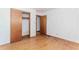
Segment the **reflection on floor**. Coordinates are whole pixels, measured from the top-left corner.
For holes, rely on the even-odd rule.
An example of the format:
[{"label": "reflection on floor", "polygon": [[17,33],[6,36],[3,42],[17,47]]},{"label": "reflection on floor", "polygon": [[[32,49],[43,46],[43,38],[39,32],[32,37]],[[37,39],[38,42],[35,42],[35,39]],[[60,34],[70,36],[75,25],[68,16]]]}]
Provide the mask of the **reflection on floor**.
[{"label": "reflection on floor", "polygon": [[5,45],[1,46],[0,45],[0,49],[5,50],[75,50],[79,49],[79,44],[73,42],[67,41],[66,40],[54,37],[52,37],[44,35],[38,35],[37,37],[29,38],[22,38],[24,39],[20,41],[15,43]]}]

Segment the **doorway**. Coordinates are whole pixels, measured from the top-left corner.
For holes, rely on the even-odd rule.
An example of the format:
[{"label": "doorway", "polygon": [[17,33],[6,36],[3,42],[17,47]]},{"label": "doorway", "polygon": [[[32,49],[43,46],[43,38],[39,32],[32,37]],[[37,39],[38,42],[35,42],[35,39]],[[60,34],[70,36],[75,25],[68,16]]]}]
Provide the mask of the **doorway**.
[{"label": "doorway", "polygon": [[30,38],[30,13],[19,10],[11,8],[11,41],[10,39],[11,43],[16,42],[22,40],[22,37],[26,36],[27,34]]},{"label": "doorway", "polygon": [[23,10],[22,15],[22,37],[30,37],[30,13],[28,12],[24,12]]},{"label": "doorway", "polygon": [[36,15],[36,35],[39,35],[40,33],[40,16],[38,15]]},{"label": "doorway", "polygon": [[36,35],[43,34],[45,35],[46,33],[46,16],[42,16],[36,15]]}]

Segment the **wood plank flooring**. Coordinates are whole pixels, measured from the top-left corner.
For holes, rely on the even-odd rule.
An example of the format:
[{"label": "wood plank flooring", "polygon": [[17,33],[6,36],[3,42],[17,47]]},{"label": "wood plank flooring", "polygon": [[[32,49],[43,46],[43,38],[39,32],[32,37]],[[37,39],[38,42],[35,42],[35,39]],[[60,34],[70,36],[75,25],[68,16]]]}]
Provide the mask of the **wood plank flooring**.
[{"label": "wood plank flooring", "polygon": [[37,37],[31,38],[27,38],[29,37],[25,38],[27,37],[23,38],[23,40],[21,40],[21,41],[10,44],[8,44],[0,46],[0,50],[78,50],[79,48],[79,44],[77,43],[72,42],[62,39],[54,37],[52,37],[44,35],[38,35]]}]

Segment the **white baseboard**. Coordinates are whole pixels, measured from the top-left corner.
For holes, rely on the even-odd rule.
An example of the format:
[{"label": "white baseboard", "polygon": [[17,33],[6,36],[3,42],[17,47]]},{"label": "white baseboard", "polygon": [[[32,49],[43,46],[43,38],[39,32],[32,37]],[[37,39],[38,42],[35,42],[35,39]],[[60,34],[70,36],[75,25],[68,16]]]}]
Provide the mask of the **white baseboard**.
[{"label": "white baseboard", "polygon": [[10,41],[6,41],[8,42],[4,42],[0,43],[0,45],[2,45],[10,43]]},{"label": "white baseboard", "polygon": [[79,44],[79,41],[77,40],[72,39],[65,37],[58,35],[53,35],[47,34],[47,35],[56,37],[66,40],[74,42]]}]

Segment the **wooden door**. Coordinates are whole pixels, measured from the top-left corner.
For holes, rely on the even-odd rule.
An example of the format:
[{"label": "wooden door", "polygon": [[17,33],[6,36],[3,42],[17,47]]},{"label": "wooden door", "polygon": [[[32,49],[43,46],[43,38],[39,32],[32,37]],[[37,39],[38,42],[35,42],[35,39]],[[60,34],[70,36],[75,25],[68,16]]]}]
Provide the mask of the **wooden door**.
[{"label": "wooden door", "polygon": [[40,16],[40,33],[42,34],[46,34],[46,16]]},{"label": "wooden door", "polygon": [[22,15],[21,11],[15,9],[11,9],[11,42],[15,42],[21,40],[22,38]]}]

